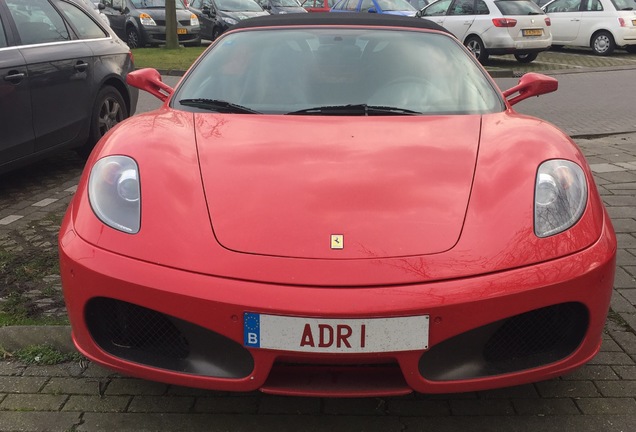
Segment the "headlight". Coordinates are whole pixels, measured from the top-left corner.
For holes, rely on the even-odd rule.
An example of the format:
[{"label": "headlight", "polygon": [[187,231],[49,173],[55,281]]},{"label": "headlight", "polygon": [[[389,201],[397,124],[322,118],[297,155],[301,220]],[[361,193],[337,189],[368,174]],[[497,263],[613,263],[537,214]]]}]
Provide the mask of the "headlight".
[{"label": "headlight", "polygon": [[199,26],[199,22],[198,18],[195,14],[191,14],[190,21],[190,25],[193,26]]},{"label": "headlight", "polygon": [[149,15],[145,13],[141,13],[139,16],[141,23],[144,26],[156,26],[156,23],[153,18]]},{"label": "headlight", "polygon": [[226,17],[222,17],[222,20],[226,23],[230,25],[234,25],[234,24],[238,23],[238,20],[232,18]]},{"label": "headlight", "polygon": [[94,213],[103,223],[115,229],[132,234],[139,232],[140,226],[140,189],[139,172],[136,162],[131,158],[124,156],[109,156],[100,160],[92,167],[88,185],[88,194],[90,203]]},{"label": "headlight", "polygon": [[578,165],[570,161],[562,160],[551,160],[543,163],[539,168],[536,179],[535,188],[534,219],[534,226],[535,234],[539,237],[547,237],[565,231],[576,223],[583,214],[587,201],[587,184],[584,172]]}]

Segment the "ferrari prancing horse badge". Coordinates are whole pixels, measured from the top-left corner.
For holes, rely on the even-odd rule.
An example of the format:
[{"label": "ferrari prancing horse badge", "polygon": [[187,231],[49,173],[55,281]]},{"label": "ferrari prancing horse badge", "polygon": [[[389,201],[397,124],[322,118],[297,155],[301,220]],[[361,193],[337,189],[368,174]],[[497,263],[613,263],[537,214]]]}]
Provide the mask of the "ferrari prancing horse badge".
[{"label": "ferrari prancing horse badge", "polygon": [[331,237],[331,249],[343,249],[344,247],[344,236],[341,234],[332,234]]}]

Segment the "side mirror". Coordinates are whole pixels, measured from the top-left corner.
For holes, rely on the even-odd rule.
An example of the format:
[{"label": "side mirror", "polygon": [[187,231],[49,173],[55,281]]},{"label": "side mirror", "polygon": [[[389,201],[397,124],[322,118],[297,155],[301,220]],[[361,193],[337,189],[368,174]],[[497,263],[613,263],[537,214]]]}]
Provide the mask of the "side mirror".
[{"label": "side mirror", "polygon": [[98,3],[97,5],[97,9],[100,10],[100,11],[105,9],[105,5],[102,3]]},{"label": "side mirror", "polygon": [[208,5],[204,5],[201,10],[202,14],[206,15],[211,16],[211,11]]},{"label": "side mirror", "polygon": [[167,100],[170,95],[174,92],[173,88],[162,82],[160,73],[156,69],[148,68],[144,68],[132,72],[127,75],[127,83],[132,86],[148,92],[162,101]]},{"label": "side mirror", "polygon": [[511,106],[523,100],[533,96],[537,96],[556,91],[558,88],[558,81],[554,78],[542,74],[534,73],[527,73],[521,77],[517,85],[503,92],[504,97],[506,98]]}]

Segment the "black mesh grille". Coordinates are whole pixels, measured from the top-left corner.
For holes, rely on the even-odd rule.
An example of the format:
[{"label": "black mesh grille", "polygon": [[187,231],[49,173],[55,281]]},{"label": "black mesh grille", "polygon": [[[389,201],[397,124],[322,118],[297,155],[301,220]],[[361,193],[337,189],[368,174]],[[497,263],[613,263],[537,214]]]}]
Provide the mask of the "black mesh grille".
[{"label": "black mesh grille", "polygon": [[582,341],[588,329],[589,319],[586,307],[579,303],[564,303],[534,310],[476,328],[446,340],[434,346],[422,355],[419,365],[420,372],[425,378],[436,381],[446,381],[477,378],[514,372],[549,364],[563,359],[574,352]]},{"label": "black mesh grille", "polygon": [[87,320],[94,337],[100,345],[120,348],[137,350],[167,358],[182,359],[188,355],[189,351],[188,342],[172,322],[164,315],[152,310],[126,302],[103,298],[91,301],[87,307]]},{"label": "black mesh grille", "polygon": [[503,324],[492,336],[484,347],[484,357],[495,369],[504,370],[509,370],[511,364],[516,364],[515,370],[521,363],[526,363],[529,368],[537,363],[543,364],[558,360],[573,351],[583,338],[586,328],[587,313],[583,305],[572,303],[565,303],[531,311],[508,319]]}]

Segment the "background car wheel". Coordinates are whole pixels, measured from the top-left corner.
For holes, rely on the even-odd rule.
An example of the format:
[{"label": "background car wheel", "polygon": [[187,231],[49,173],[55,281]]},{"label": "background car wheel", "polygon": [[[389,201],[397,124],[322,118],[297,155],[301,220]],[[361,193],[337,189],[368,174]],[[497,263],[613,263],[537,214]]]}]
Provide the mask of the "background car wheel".
[{"label": "background car wheel", "polygon": [[615,47],[614,39],[610,33],[605,31],[601,31],[592,36],[591,47],[594,53],[594,54],[604,56],[610,55],[614,51]]},{"label": "background car wheel", "polygon": [[126,38],[127,44],[131,49],[133,48],[137,48],[141,47],[141,43],[140,36],[139,32],[133,27],[129,26],[126,31]]},{"label": "background car wheel", "polygon": [[465,45],[469,50],[476,58],[481,64],[485,63],[488,59],[489,55],[485,48],[483,43],[480,38],[474,36],[468,37],[465,42]]},{"label": "background car wheel", "polygon": [[521,63],[530,63],[536,59],[538,55],[538,53],[528,53],[524,54],[514,54],[515,59]]},{"label": "background car wheel", "polygon": [[636,45],[627,45],[625,48],[628,53],[636,53]]},{"label": "background car wheel", "polygon": [[79,148],[77,152],[83,157],[87,158],[97,142],[114,126],[128,117],[128,110],[123,98],[117,89],[111,86],[106,86],[99,91],[93,109],[91,116],[91,124],[89,138],[85,145]]}]

